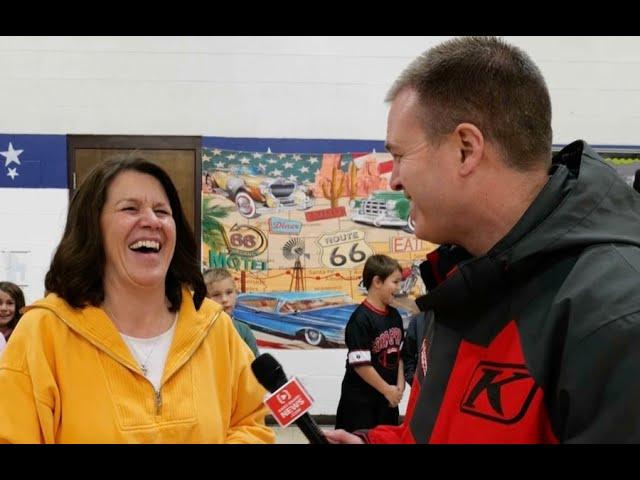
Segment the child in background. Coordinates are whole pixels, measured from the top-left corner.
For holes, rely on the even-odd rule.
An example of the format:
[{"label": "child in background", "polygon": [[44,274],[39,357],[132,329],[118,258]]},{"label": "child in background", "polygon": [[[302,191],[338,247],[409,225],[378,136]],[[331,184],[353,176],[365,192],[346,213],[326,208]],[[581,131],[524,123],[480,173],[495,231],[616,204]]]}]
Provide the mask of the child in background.
[{"label": "child in background", "polygon": [[19,286],[11,282],[5,281],[0,282],[0,331],[7,342],[11,334],[15,328],[22,315],[21,311],[25,304],[24,295]]},{"label": "child in background", "polygon": [[356,309],[351,316],[345,330],[345,342],[348,349],[348,353],[340,400],[337,411],[335,428],[352,432],[359,429],[367,429],[381,424],[390,425],[398,425],[399,415],[398,405],[401,401],[405,385],[402,360],[400,356],[400,350],[403,339],[403,323],[400,315],[396,309],[390,306],[402,280],[401,268],[397,261],[385,255],[372,255],[365,263],[363,274],[363,283],[368,292],[366,299]]},{"label": "child in background", "polygon": [[236,286],[233,278],[229,271],[221,268],[209,269],[204,272],[204,278],[207,289],[207,297],[220,304],[231,318],[236,329],[241,337],[253,352],[256,357],[259,355],[256,340],[250,328],[246,324],[235,319],[232,314],[236,304],[237,296]]}]

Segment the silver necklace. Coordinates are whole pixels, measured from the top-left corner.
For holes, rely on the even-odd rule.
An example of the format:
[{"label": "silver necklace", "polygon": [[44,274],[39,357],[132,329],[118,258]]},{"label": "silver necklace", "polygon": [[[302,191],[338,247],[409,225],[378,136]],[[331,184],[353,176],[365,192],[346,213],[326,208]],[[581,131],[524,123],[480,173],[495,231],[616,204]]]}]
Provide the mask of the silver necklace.
[{"label": "silver necklace", "polygon": [[137,360],[142,371],[144,376],[146,377],[148,373],[148,363],[151,356],[156,347],[159,344],[160,338],[165,334],[161,334],[155,339],[152,345],[142,362],[142,357],[132,342],[127,338],[126,339],[129,346]]},{"label": "silver necklace", "polygon": [[[148,371],[148,363],[152,353],[155,349],[159,342],[162,337],[166,332],[164,332],[156,337],[143,362],[141,359],[142,357],[134,345],[129,338],[135,338],[133,337],[129,337],[120,332],[127,345],[138,363],[142,371],[144,376],[147,377]],[[117,321],[117,317],[113,313],[111,310],[103,306],[103,310],[106,312],[109,317],[111,317]]]}]

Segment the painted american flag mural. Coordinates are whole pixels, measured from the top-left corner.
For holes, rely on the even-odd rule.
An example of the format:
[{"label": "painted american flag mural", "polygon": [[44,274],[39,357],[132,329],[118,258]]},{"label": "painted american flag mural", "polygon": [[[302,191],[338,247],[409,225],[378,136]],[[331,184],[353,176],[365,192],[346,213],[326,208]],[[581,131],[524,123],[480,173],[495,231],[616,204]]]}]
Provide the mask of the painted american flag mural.
[{"label": "painted american flag mural", "polygon": [[66,136],[62,135],[12,135],[0,134],[0,188],[67,188]]}]

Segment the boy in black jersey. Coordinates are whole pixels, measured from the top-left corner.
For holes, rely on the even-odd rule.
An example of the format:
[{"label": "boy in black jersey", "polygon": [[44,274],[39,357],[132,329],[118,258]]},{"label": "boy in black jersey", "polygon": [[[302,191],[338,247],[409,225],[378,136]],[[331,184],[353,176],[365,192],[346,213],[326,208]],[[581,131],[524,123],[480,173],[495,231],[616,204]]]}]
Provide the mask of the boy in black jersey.
[{"label": "boy in black jersey", "polygon": [[389,305],[402,280],[401,268],[397,261],[385,255],[372,255],[365,263],[363,274],[363,283],[368,292],[366,300],[352,313],[345,332],[345,342],[348,349],[348,356],[336,418],[336,429],[343,429],[352,432],[359,429],[371,428],[380,424],[397,425],[399,418],[398,405],[402,398],[405,384],[400,350],[403,339],[403,325],[400,313]]}]

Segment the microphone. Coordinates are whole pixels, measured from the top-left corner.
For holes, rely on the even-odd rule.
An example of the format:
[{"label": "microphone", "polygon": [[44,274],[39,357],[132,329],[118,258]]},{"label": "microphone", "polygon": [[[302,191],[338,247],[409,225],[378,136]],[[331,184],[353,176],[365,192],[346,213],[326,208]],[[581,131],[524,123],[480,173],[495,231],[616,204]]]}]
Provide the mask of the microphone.
[{"label": "microphone", "polygon": [[[263,353],[256,358],[251,364],[251,368],[256,378],[263,387],[272,393],[277,390],[288,381],[281,365],[273,356],[268,353]],[[328,441],[311,416],[307,412],[294,422],[311,444],[328,444]]]}]

